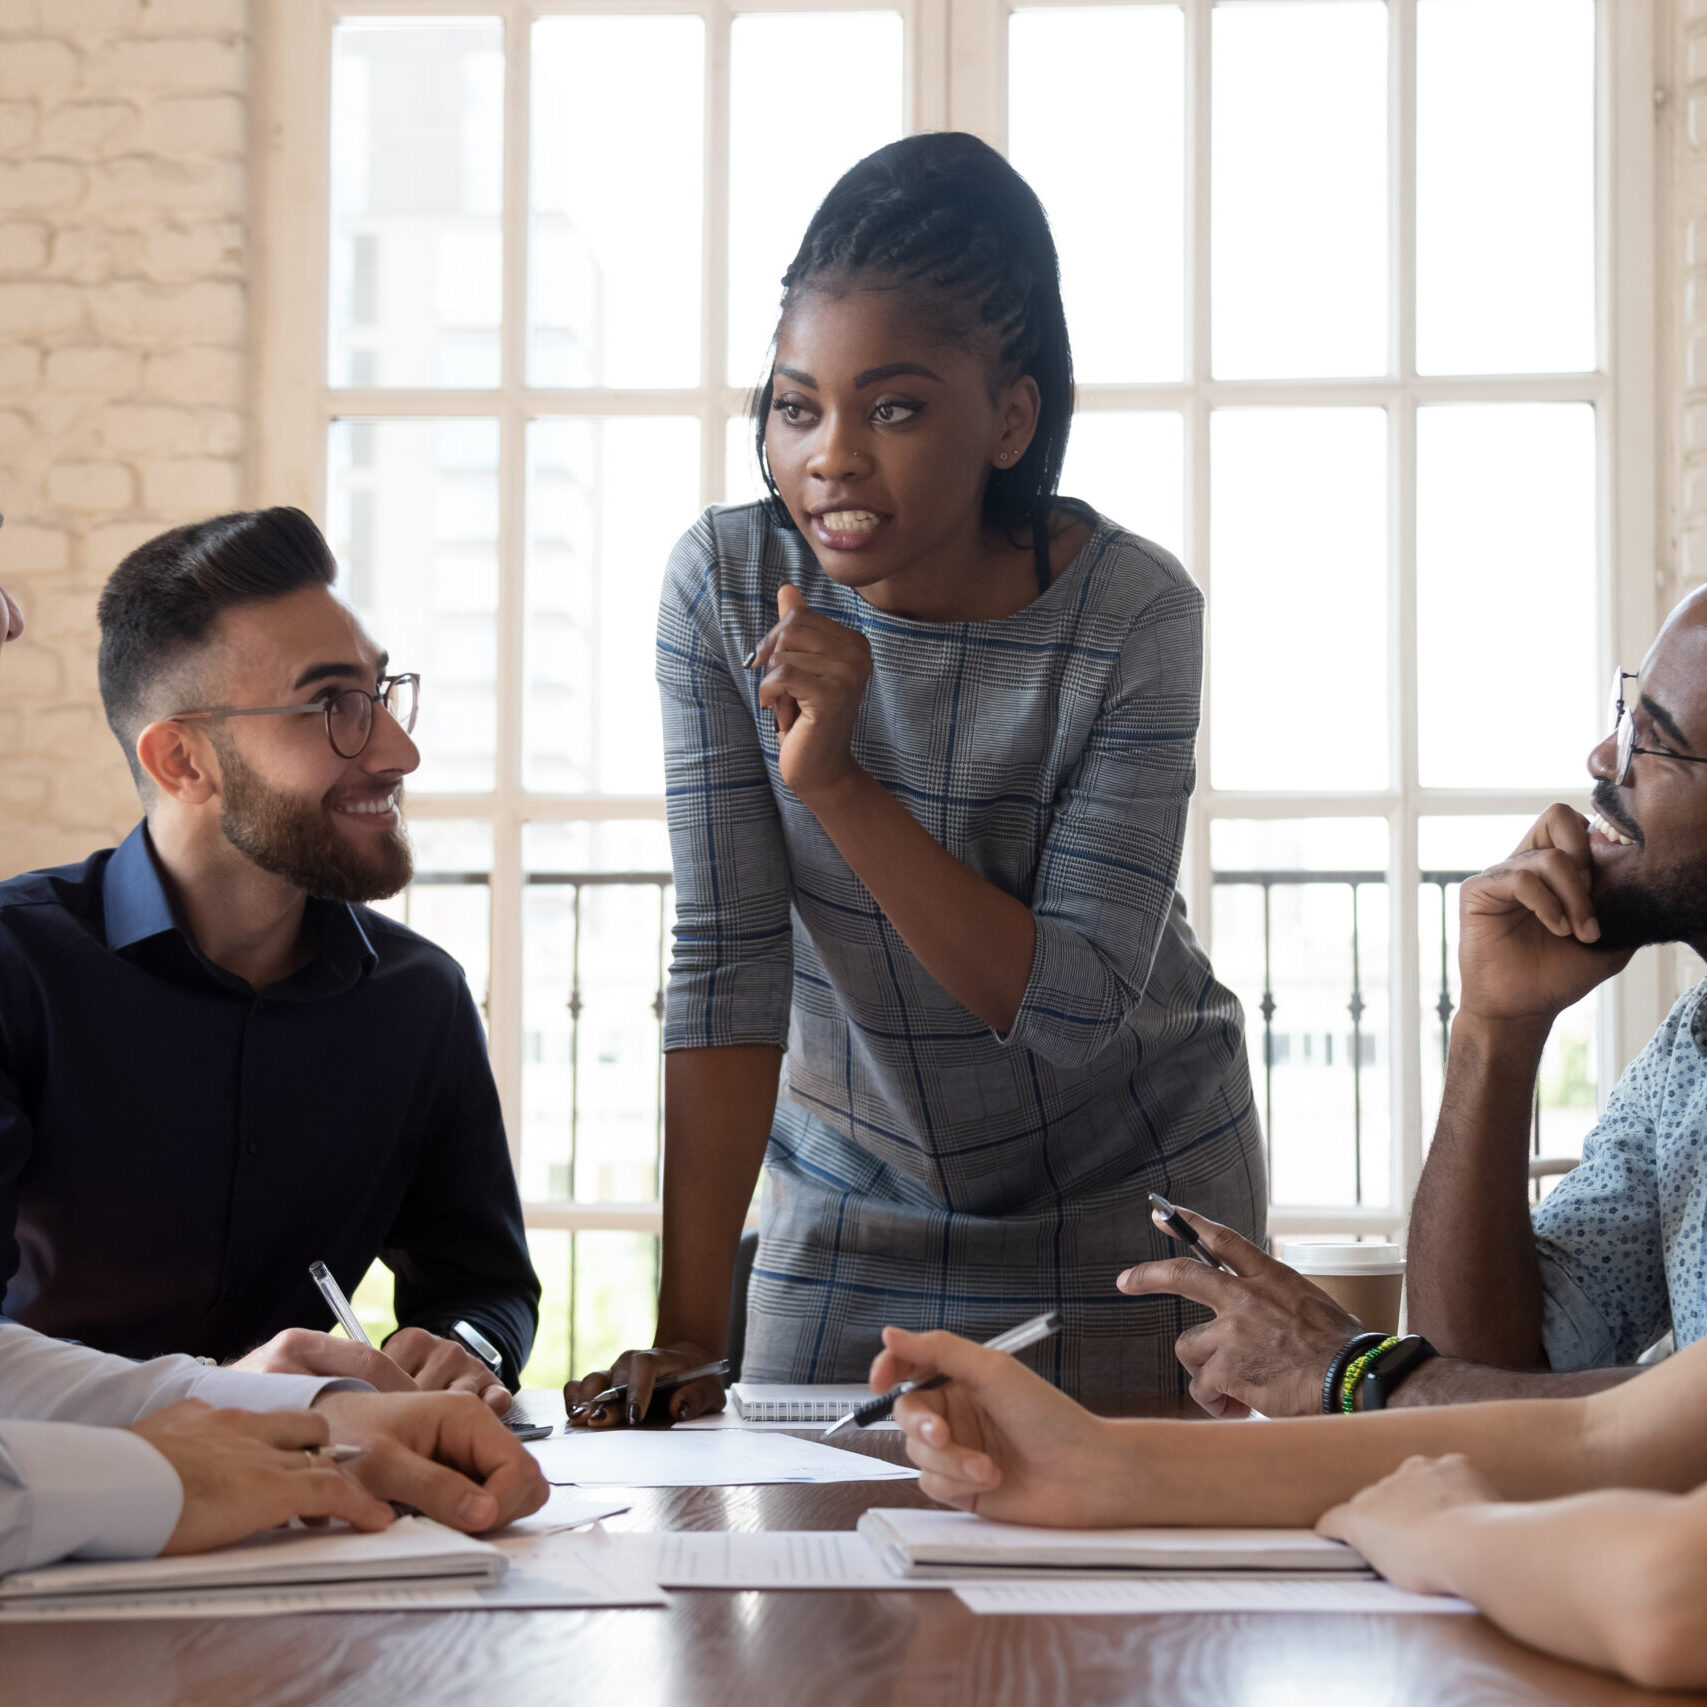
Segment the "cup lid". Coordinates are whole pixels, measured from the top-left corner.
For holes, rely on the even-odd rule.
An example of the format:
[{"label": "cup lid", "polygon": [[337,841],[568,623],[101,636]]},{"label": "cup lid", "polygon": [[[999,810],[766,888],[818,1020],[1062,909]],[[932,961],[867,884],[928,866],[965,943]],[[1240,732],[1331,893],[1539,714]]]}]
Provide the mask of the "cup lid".
[{"label": "cup lid", "polygon": [[1283,1260],[1298,1272],[1324,1274],[1379,1273],[1404,1272],[1405,1260],[1399,1246],[1387,1241],[1344,1242],[1287,1240],[1283,1247]]}]

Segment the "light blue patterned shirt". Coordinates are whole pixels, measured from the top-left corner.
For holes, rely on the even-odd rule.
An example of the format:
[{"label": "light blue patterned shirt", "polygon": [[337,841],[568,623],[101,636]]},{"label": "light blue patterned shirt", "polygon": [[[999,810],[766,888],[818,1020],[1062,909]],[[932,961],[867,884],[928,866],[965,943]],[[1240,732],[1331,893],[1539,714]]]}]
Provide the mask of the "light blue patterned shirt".
[{"label": "light blue patterned shirt", "polygon": [[1615,1086],[1603,1117],[1585,1142],[1583,1162],[1550,1193],[1533,1215],[1545,1291],[1543,1339],[1553,1369],[1568,1370],[1630,1364],[1670,1328],[1679,1348],[1707,1335],[1707,1030],[1707,980],[1678,1000],[1665,1022]]}]

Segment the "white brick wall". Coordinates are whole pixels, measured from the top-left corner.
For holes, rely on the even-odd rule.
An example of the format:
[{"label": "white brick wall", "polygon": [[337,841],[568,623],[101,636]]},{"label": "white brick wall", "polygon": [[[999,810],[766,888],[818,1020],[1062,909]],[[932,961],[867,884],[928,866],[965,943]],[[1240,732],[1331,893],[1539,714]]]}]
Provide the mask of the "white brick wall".
[{"label": "white brick wall", "polygon": [[119,835],[138,815],[129,775],[97,709],[94,605],[101,583],[126,550],[165,527],[239,504],[244,430],[247,0],[0,0],[0,512],[0,580],[27,609],[28,635],[0,664],[0,874],[79,857]]}]

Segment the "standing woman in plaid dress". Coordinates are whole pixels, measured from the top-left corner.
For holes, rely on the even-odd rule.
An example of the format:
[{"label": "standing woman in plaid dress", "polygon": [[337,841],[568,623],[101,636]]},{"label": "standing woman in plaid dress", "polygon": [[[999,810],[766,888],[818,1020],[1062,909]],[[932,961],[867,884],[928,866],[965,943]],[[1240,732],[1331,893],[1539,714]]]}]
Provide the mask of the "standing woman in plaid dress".
[{"label": "standing woman in plaid dress", "polygon": [[[798,1382],[863,1380],[886,1322],[986,1337],[1046,1308],[1065,1326],[1032,1360],[1068,1393],[1136,1397],[1181,1390],[1173,1340],[1194,1318],[1178,1298],[1123,1298],[1115,1274],[1163,1250],[1145,1201],[1153,1188],[1261,1240],[1267,1188],[1237,999],[1216,981],[1175,888],[1193,776],[1202,658],[1203,597],[1170,554],[1056,493],[1072,412],[1071,361],[1053,240],[1037,197],[997,153],[966,134],[922,134],[886,147],[853,167],[827,195],[786,275],[772,371],[756,402],[765,501],[709,510],[675,549],[666,576],[657,642],[678,917],[667,1007],[663,1273],[656,1345],[568,1385],[571,1405],[626,1379],[630,1405],[580,1413],[595,1425],[638,1420],[656,1378],[720,1355],[741,1222],[764,1166],[760,1249],[750,1285],[743,1379]],[[699,1380],[671,1396],[676,1417],[719,1406],[721,1383]]]}]

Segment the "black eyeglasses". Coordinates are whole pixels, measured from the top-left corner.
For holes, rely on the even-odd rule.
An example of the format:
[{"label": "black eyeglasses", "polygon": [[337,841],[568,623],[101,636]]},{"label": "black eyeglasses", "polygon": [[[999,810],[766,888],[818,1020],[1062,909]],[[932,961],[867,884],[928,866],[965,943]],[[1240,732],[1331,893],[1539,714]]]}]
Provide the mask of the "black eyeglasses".
[{"label": "black eyeglasses", "polygon": [[166,720],[175,721],[269,715],[323,715],[327,738],[336,755],[350,760],[362,754],[372,737],[375,705],[382,705],[406,734],[413,730],[418,712],[420,677],[409,673],[382,678],[376,693],[354,688],[345,690],[328,699],[293,705],[256,708],[223,707],[174,713]]},{"label": "black eyeglasses", "polygon": [[1707,758],[1638,745],[1634,717],[1626,708],[1623,693],[1624,681],[1638,679],[1638,673],[1625,670],[1620,667],[1614,672],[1609,699],[1608,718],[1617,741],[1615,770],[1613,780],[1616,786],[1623,787],[1628,783],[1636,755],[1644,754],[1700,764],[1707,763]]}]

